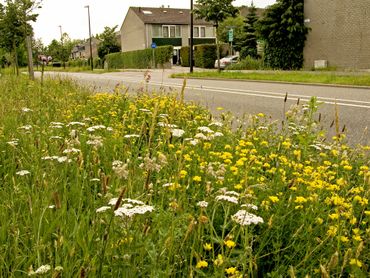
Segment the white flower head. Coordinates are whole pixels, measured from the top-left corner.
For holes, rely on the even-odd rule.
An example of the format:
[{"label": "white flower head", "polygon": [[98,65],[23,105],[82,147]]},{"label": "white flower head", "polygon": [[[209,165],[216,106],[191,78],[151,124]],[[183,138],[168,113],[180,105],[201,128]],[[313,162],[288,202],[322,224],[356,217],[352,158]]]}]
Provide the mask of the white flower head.
[{"label": "white flower head", "polygon": [[200,126],[202,127],[198,127],[198,130],[204,133],[213,133],[215,132],[208,127],[206,126]]},{"label": "white flower head", "polygon": [[142,215],[148,212],[152,212],[154,209],[154,207],[147,205],[140,205],[142,206],[137,206],[130,208],[124,207],[124,206],[119,208],[114,212],[115,216],[126,217],[131,218],[136,215],[138,214]]},{"label": "white flower head", "polygon": [[169,124],[162,122],[158,122],[157,125],[161,127],[175,128],[179,127],[177,125],[173,124]]},{"label": "white flower head", "polygon": [[50,272],[51,267],[50,265],[43,265],[39,267],[35,272],[35,274],[46,274],[49,270]]},{"label": "white flower head", "polygon": [[17,139],[13,139],[15,140],[9,141],[6,143],[9,144],[11,146],[15,147],[19,144],[19,140]]},{"label": "white flower head", "polygon": [[223,123],[215,121],[216,122],[211,122],[213,123],[209,124],[209,126],[213,126],[222,127],[223,125]]},{"label": "white flower head", "polygon": [[85,126],[85,123],[79,122],[71,122],[67,124],[68,128],[70,126]]},{"label": "white flower head", "polygon": [[182,137],[184,135],[185,131],[181,129],[171,129],[172,136],[177,137]]},{"label": "white flower head", "polygon": [[216,132],[212,135],[215,137],[223,137],[224,135],[224,134],[220,132]]},{"label": "white flower head", "polygon": [[236,222],[242,226],[248,226],[252,224],[264,223],[263,219],[260,217],[254,214],[250,213],[245,210],[239,210],[237,213],[232,216],[232,219]]},{"label": "white flower head", "polygon": [[128,198],[124,199],[121,201],[137,205],[144,205],[144,203],[142,201]]},{"label": "white flower head", "polygon": [[69,154],[73,153],[71,154],[76,154],[81,152],[81,150],[74,148],[68,148],[70,149],[65,149],[63,152],[63,154]]},{"label": "white flower head", "polygon": [[16,175],[23,176],[28,175],[31,173],[27,170],[22,170],[17,172],[16,171]]},{"label": "white flower head", "polygon": [[29,108],[25,107],[24,107],[20,110],[25,113],[30,112],[34,111],[33,110]]},{"label": "white flower head", "polygon": [[240,206],[243,207],[248,208],[254,210],[258,210],[258,207],[256,205],[250,204],[244,204]]},{"label": "white flower head", "polygon": [[87,127],[87,131],[91,133],[92,132],[97,131],[95,130],[105,129],[107,128],[103,125],[94,125],[96,126],[92,126],[88,128]]},{"label": "white flower head", "polygon": [[201,201],[197,203],[197,207],[198,206],[202,208],[207,208],[208,206],[208,202],[204,201]]},{"label": "white flower head", "polygon": [[133,138],[140,138],[140,135],[136,134],[126,134],[128,135],[124,135],[124,138],[128,139]]},{"label": "white flower head", "polygon": [[96,208],[96,213],[100,213],[110,209],[112,208],[108,206],[104,206],[102,207],[101,207],[97,209]]},{"label": "white flower head", "polygon": [[17,129],[21,129],[26,131],[30,131],[32,128],[32,126],[30,125],[25,125],[20,127]]},{"label": "white flower head", "polygon": [[66,156],[60,156],[62,157],[57,157],[57,161],[60,163],[62,163],[68,161],[68,157]]},{"label": "white flower head", "polygon": [[206,140],[209,138],[207,136],[202,133],[199,133],[194,136],[196,139]]},{"label": "white flower head", "polygon": [[223,195],[218,195],[220,196],[216,196],[215,200],[218,201],[224,201],[236,204],[238,204],[238,200],[237,198],[233,196]]}]

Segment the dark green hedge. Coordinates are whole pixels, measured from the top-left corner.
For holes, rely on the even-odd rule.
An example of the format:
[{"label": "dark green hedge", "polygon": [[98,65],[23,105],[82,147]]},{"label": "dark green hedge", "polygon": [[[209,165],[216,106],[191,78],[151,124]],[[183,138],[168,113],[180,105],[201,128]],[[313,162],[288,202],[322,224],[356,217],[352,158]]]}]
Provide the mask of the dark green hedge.
[{"label": "dark green hedge", "polygon": [[216,59],[217,59],[217,52],[216,54],[217,49],[215,44],[204,44],[202,45],[197,45],[195,46],[194,55],[195,65],[196,67],[205,68],[214,68],[214,64]]},{"label": "dark green hedge", "polygon": [[[146,49],[126,52],[114,53],[106,55],[106,61],[108,68],[122,69],[129,68],[138,68],[136,69],[153,68],[153,50],[150,48]],[[160,46],[154,50],[155,52],[155,67],[159,66],[163,67],[167,62],[169,62],[172,57],[173,53],[173,46]]]},{"label": "dark green hedge", "polygon": [[190,51],[190,47],[188,46],[184,46],[182,47],[181,48],[180,52],[181,62],[181,66],[185,67],[189,67],[190,65],[190,57],[189,59]]}]

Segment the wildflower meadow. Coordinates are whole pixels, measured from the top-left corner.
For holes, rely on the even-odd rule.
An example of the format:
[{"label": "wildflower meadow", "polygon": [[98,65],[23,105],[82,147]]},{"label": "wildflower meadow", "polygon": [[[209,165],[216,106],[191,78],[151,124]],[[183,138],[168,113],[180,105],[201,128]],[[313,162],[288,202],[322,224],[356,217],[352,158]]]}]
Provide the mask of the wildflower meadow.
[{"label": "wildflower meadow", "polygon": [[148,92],[144,87],[135,94],[120,85],[111,93],[93,93],[71,81],[58,78],[32,82],[27,79],[4,74],[0,78],[0,220],[0,277],[52,277],[369,277],[370,253],[370,170],[370,146],[347,146],[344,133],[329,139],[321,128],[317,112],[320,106],[315,99],[291,107],[280,122],[272,122],[264,113],[237,118],[227,111],[215,117],[208,110],[192,103],[184,102],[184,91]]}]

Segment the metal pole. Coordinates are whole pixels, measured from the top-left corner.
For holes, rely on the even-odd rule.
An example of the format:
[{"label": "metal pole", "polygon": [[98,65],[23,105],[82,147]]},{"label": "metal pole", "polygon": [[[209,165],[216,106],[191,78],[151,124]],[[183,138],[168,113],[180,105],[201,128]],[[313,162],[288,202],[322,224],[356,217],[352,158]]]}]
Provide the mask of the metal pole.
[{"label": "metal pole", "polygon": [[93,64],[92,47],[92,42],[91,31],[90,14],[89,5],[88,5],[84,7],[88,9],[88,15],[89,31],[89,36],[90,52],[90,61],[91,69],[93,72]]},{"label": "metal pole", "polygon": [[190,68],[190,73],[194,72],[193,71],[193,0],[191,0],[190,5],[190,37],[189,56],[190,64],[189,62]]},{"label": "metal pole", "polygon": [[58,26],[60,30],[60,36],[62,50],[61,48],[62,51],[63,67],[65,70],[65,60],[64,53],[65,55],[64,51],[63,38],[62,26],[60,25]]}]

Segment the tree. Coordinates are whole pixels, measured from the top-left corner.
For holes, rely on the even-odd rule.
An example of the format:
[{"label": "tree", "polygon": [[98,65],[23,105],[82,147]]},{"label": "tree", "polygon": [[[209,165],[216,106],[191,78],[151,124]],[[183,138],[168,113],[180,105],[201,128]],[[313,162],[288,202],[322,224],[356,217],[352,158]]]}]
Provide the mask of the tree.
[{"label": "tree", "polygon": [[99,58],[103,59],[107,54],[121,51],[121,48],[117,40],[116,31],[118,25],[117,25],[112,28],[106,27],[104,27],[104,32],[97,36],[101,41],[98,48],[98,54]]},{"label": "tree", "polygon": [[217,57],[218,63],[218,70],[220,73],[220,51],[218,33],[218,28],[220,23],[224,21],[227,17],[236,15],[239,10],[232,5],[233,0],[198,0],[196,7],[194,10],[195,15],[199,18],[203,19],[209,22],[213,22],[215,26],[216,30]]},{"label": "tree", "polygon": [[248,56],[255,58],[257,58],[257,44],[256,25],[258,18],[256,11],[257,10],[253,3],[253,1],[250,7],[249,6],[249,11],[244,21],[244,28],[243,26],[244,35],[242,40],[240,44],[240,58],[244,58]]},{"label": "tree", "polygon": [[243,16],[239,15],[235,17],[230,17],[226,18],[223,22],[219,24],[218,32],[218,36],[220,39],[220,41],[227,43],[228,41],[228,33],[231,27],[234,31],[233,36],[233,42],[234,48],[236,51],[240,51],[240,45],[241,41],[243,38]]},{"label": "tree", "polygon": [[304,0],[278,0],[278,2],[272,5],[267,9],[263,18],[260,23],[260,31],[262,38],[266,41],[264,58],[266,64],[273,68],[288,69],[300,69],[303,64],[303,51],[307,33],[309,29],[304,24]]},{"label": "tree", "polygon": [[76,44],[76,41],[70,39],[70,38],[67,33],[63,33],[60,42],[59,40],[53,39],[49,45],[48,46],[46,51],[47,55],[52,57],[54,61],[58,61],[63,63],[68,62],[72,50],[74,45]]},{"label": "tree", "polygon": [[31,21],[36,21],[38,14],[33,14],[33,10],[38,6],[39,2],[28,0],[6,0],[6,5],[0,5],[0,47],[4,49],[8,52],[12,53],[14,64],[16,69],[17,75],[19,74],[18,59],[18,50],[21,45],[25,42],[25,37],[32,35],[33,31],[32,26],[28,23]]}]

